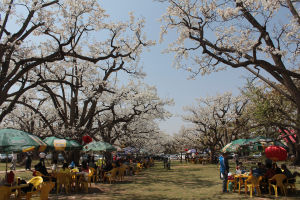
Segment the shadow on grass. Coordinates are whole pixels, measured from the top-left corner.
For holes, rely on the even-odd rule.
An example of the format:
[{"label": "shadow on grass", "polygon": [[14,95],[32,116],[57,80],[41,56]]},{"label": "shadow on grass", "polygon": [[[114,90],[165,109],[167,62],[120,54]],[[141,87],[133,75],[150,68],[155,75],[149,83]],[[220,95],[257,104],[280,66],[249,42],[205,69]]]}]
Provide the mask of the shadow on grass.
[{"label": "shadow on grass", "polygon": [[[148,172],[149,171],[145,171],[139,175],[141,176],[136,178],[136,180],[135,184],[137,184],[143,186],[155,185],[159,182],[163,185],[175,185],[178,187],[182,187],[186,186],[193,187],[210,187],[215,185],[219,183],[219,182],[209,180],[205,180],[205,174],[203,174],[203,176],[196,175],[192,172],[200,173],[198,172],[202,170],[198,168],[200,167],[194,167],[188,166],[190,170],[186,170],[185,166],[183,164],[182,166],[178,165],[173,169],[169,170],[164,169],[163,166],[159,166],[155,168]],[[153,173],[158,174],[155,176],[153,176]]]},{"label": "shadow on grass", "polygon": [[[117,185],[120,184],[128,184],[135,183],[133,181],[129,180],[122,180],[124,181],[119,181],[113,182],[111,183]],[[106,183],[100,183],[106,185],[112,185],[108,182],[104,182]],[[98,183],[95,184],[98,185]]]},{"label": "shadow on grass", "polygon": [[56,191],[51,191],[50,193],[52,198],[50,199],[59,199],[63,198],[68,199],[68,197],[71,197],[75,195],[82,195],[99,194],[104,194],[104,190],[103,192],[101,189],[94,187],[88,189],[88,193],[85,193],[81,191],[72,191],[69,193],[67,195],[63,189],[63,192],[59,192],[57,195]]},{"label": "shadow on grass", "polygon": [[[65,195],[52,197],[49,199],[67,199],[90,200],[103,199],[101,200],[114,199],[119,199],[123,200],[132,199],[142,200],[163,199],[169,200],[182,199],[207,199],[211,200],[216,199],[223,199],[230,200],[237,199],[253,199],[258,200],[271,199],[275,199],[274,195],[263,194],[260,198],[254,195],[250,198],[249,191],[247,195],[242,191],[241,195],[236,192],[224,193],[221,192],[222,182],[219,178],[218,175],[219,170],[216,165],[183,164],[175,163],[171,166],[171,170],[164,169],[162,163],[156,163],[155,167],[141,171],[138,175],[125,177],[125,181],[111,184],[95,184],[95,188],[90,189],[88,194],[80,193],[76,193],[73,195]],[[277,199],[299,199],[299,195],[293,193],[289,193],[287,198],[281,196]]]},{"label": "shadow on grass", "polygon": [[158,195],[154,194],[150,195],[146,195],[140,196],[142,195],[133,195],[135,194],[126,195],[128,194],[124,195],[125,194],[120,195],[116,194],[117,195],[113,195],[113,199],[128,200],[156,200],[154,199],[161,200],[174,200],[178,199],[178,200],[182,198],[168,198],[163,195]]}]

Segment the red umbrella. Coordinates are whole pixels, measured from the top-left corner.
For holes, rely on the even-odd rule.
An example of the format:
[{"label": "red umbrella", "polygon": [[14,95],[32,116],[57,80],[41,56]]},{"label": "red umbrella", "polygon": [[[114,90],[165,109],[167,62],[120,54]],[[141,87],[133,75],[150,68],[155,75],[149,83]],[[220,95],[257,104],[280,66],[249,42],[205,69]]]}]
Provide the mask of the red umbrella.
[{"label": "red umbrella", "polygon": [[265,153],[266,157],[274,161],[283,161],[287,159],[287,152],[283,147],[277,146],[270,146],[265,149]]},{"label": "red umbrella", "polygon": [[86,135],[82,137],[83,142],[86,144],[90,143],[91,141],[92,143],[92,138],[88,135]]}]

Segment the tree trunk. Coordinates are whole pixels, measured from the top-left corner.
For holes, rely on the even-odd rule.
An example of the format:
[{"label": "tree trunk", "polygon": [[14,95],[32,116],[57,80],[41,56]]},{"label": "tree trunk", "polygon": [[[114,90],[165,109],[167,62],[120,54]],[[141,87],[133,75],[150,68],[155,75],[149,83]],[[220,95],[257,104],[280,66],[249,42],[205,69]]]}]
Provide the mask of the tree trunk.
[{"label": "tree trunk", "polygon": [[107,164],[108,162],[112,162],[112,156],[111,152],[104,152],[105,163]]},{"label": "tree trunk", "polygon": [[66,159],[69,164],[73,161],[74,161],[75,165],[78,166],[79,166],[80,162],[79,164],[80,158],[80,151],[78,150],[73,150],[68,152],[68,156],[67,159]]},{"label": "tree trunk", "polygon": [[215,156],[215,152],[216,154],[215,149],[214,147],[210,147],[210,163],[212,164],[216,163]]},{"label": "tree trunk", "polygon": [[295,147],[296,155],[295,155],[296,157],[293,164],[296,165],[300,165],[300,104],[298,105],[297,106],[297,125],[296,123],[297,127],[297,130],[295,130],[295,133],[297,137],[296,136],[296,140]]},{"label": "tree trunk", "polygon": [[294,162],[293,160],[294,163],[292,164],[296,165],[300,165],[300,144],[297,144],[296,147],[296,154],[295,157],[296,155]]},{"label": "tree trunk", "polygon": [[52,164],[55,159],[58,163],[58,154],[60,154],[56,151],[52,151]]}]

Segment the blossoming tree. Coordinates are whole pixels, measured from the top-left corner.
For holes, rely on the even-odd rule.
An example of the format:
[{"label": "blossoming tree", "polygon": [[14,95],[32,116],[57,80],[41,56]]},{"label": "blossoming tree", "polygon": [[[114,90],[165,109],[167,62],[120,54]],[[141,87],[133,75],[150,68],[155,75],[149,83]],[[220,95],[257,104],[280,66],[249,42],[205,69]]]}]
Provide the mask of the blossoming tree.
[{"label": "blossoming tree", "polygon": [[[165,14],[162,18],[162,38],[171,29],[178,31],[178,38],[169,47],[167,52],[175,52],[175,65],[191,71],[192,76],[208,74],[214,72],[226,69],[227,67],[238,68],[243,68],[258,77],[279,92],[296,105],[298,115],[296,132],[297,136],[297,146],[296,161],[300,164],[300,89],[296,82],[300,78],[300,74],[295,70],[299,69],[299,30],[300,24],[299,5],[299,1],[285,0],[202,0],[167,0],[169,6]],[[185,61],[188,59],[194,61],[189,67]],[[282,90],[280,86],[286,89]]]},{"label": "blossoming tree", "polygon": [[201,144],[204,148],[208,148],[211,153],[211,160],[213,161],[214,156],[217,150],[219,150],[227,144],[238,137],[248,136],[247,125],[248,127],[248,119],[244,117],[243,113],[244,114],[248,100],[241,96],[235,97],[230,93],[225,93],[225,94],[212,97],[203,98],[197,99],[196,105],[192,106],[187,106],[185,109],[187,114],[183,116],[183,119],[187,121],[192,123],[193,126],[189,128],[191,130],[186,130],[185,136],[191,138],[199,144]]},{"label": "blossoming tree", "polygon": [[[56,82],[60,83],[62,80],[54,80],[50,78],[43,79],[42,74],[46,66],[52,72],[57,74],[61,68],[55,67],[60,61],[64,61],[65,67],[70,69],[75,66],[71,64],[74,59],[89,62],[91,68],[104,63],[111,63],[119,67],[126,62],[131,63],[133,67],[137,62],[144,46],[152,45],[152,41],[147,41],[142,32],[144,24],[143,20],[136,21],[131,14],[129,22],[111,22],[108,16],[97,0],[77,0],[79,1],[68,0],[4,0],[0,7],[1,20],[0,29],[0,123],[5,116],[12,111],[16,103],[20,101],[20,97],[29,90],[39,85]],[[121,68],[110,68],[114,72]]]},{"label": "blossoming tree", "polygon": [[110,99],[106,102],[104,101],[109,109],[99,113],[95,118],[96,123],[95,130],[95,137],[100,137],[104,141],[112,144],[118,141],[127,141],[134,138],[142,138],[145,134],[158,132],[157,127],[154,122],[156,120],[162,120],[169,117],[170,113],[164,107],[168,105],[172,105],[173,101],[169,99],[161,99],[157,94],[155,87],[151,87],[141,83],[130,82],[126,87],[121,87],[113,94],[108,94],[102,99]]}]

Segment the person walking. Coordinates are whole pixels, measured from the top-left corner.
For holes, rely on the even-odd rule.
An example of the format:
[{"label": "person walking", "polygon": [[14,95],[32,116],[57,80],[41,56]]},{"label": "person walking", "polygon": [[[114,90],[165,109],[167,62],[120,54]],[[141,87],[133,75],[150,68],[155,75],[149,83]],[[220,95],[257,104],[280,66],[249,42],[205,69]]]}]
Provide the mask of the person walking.
[{"label": "person walking", "polygon": [[221,153],[223,154],[219,157],[220,169],[220,177],[223,181],[223,187],[222,185],[223,192],[227,192],[227,183],[229,170],[229,166],[227,157],[227,153],[225,152],[226,153]]},{"label": "person walking", "polygon": [[239,164],[239,157],[238,153],[236,153],[234,155],[234,159],[236,164],[236,168]]},{"label": "person walking", "polygon": [[29,153],[27,153],[27,157],[25,166],[25,170],[31,170],[31,165],[32,161],[31,154]]},{"label": "person walking", "polygon": [[11,167],[10,168],[11,170],[15,170],[16,169],[17,155],[16,153],[12,153]]}]

